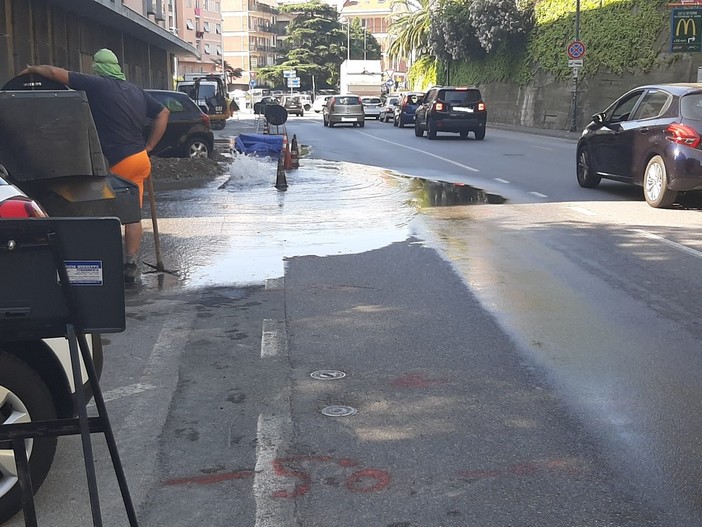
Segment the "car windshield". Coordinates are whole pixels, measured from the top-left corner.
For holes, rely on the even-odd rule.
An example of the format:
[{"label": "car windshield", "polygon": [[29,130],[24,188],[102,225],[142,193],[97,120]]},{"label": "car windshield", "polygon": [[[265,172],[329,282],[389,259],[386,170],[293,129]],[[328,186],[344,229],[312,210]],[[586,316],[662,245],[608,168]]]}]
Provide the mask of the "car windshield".
[{"label": "car windshield", "polygon": [[215,96],[216,90],[216,86],[213,84],[209,84],[201,83],[199,87],[199,98],[207,98]]},{"label": "car windshield", "polygon": [[440,98],[447,103],[454,104],[474,103],[481,101],[481,93],[477,90],[445,90]]},{"label": "car windshield", "polygon": [[399,98],[393,97],[391,98],[389,98],[386,103],[387,106],[393,106],[398,104],[399,102]]},{"label": "car windshield", "polygon": [[366,97],[362,99],[362,103],[366,105],[373,104],[381,104],[381,99],[377,97]]},{"label": "car windshield", "polygon": [[341,97],[336,98],[336,104],[341,105],[357,105],[361,104],[358,96],[343,96]]},{"label": "car windshield", "polygon": [[681,98],[680,104],[682,117],[697,120],[702,120],[702,93],[691,93],[693,94],[686,95]]}]

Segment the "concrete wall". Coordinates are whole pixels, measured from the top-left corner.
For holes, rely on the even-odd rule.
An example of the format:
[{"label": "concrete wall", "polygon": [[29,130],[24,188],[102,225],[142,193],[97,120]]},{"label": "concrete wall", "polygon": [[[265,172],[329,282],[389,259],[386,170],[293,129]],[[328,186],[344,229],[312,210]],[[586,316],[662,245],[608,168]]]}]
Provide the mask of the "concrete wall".
[{"label": "concrete wall", "polygon": [[112,49],[118,56],[129,81],[146,88],[170,89],[171,61],[167,52],[138,40],[124,35],[118,31],[51,5],[45,0],[0,0],[0,86],[23,70],[27,64],[50,64],[74,71],[91,73],[92,56],[98,49],[106,47]]},{"label": "concrete wall", "polygon": [[[571,124],[572,81],[566,82],[557,82],[549,75],[539,74],[527,86],[520,86],[502,83],[493,83],[481,85],[481,91],[488,107],[488,119],[493,122],[542,128],[568,130]],[[589,123],[592,114],[603,110],[618,97],[630,89],[641,85],[668,82],[697,82],[697,68],[702,66],[702,53],[680,55],[674,63],[666,67],[661,67],[646,74],[630,74],[617,75],[607,72],[602,72],[593,77],[580,81],[578,86],[577,115],[577,129],[581,130]]]}]

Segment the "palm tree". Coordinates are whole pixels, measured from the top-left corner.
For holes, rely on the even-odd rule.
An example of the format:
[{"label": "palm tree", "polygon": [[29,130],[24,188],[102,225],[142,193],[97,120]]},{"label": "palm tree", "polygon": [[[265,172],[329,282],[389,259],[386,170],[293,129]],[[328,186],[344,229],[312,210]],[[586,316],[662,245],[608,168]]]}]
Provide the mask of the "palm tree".
[{"label": "palm tree", "polygon": [[430,29],[430,12],[432,0],[394,0],[391,6],[393,12],[390,16],[389,32],[391,41],[387,51],[389,59],[409,59],[413,57],[419,57],[427,53],[427,46]]}]

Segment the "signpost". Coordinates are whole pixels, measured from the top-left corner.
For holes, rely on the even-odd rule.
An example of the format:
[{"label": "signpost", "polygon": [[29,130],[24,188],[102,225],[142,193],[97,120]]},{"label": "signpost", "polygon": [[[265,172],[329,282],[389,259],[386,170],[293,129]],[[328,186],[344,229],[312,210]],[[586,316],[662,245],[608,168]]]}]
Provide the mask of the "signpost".
[{"label": "signpost", "polygon": [[671,52],[702,52],[702,8],[693,9],[689,8],[671,9]]},{"label": "signpost", "polygon": [[300,86],[300,78],[295,76],[291,77],[287,77],[287,85],[290,89],[291,95],[293,92],[293,88],[299,88]]},{"label": "signpost", "polygon": [[293,78],[297,76],[296,70],[284,70],[283,73],[284,78],[288,79]]},{"label": "signpost", "polygon": [[579,1],[578,4],[578,12],[576,18],[576,38],[568,44],[566,48],[566,52],[568,59],[568,66],[572,69],[573,77],[572,102],[571,101],[572,115],[570,131],[574,133],[577,129],[577,100],[578,78],[579,69],[583,67],[586,48],[583,42],[579,40]]}]

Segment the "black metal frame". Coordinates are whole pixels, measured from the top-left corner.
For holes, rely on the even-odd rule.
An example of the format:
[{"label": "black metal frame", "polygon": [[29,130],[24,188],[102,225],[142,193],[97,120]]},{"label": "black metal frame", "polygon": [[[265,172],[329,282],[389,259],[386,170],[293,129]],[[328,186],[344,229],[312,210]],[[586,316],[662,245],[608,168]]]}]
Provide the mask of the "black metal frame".
[{"label": "black metal frame", "polygon": [[[81,440],[94,527],[102,527],[102,520],[91,440],[91,433],[102,433],[105,437],[128,518],[130,527],[139,527],[107,411],[85,332],[80,327],[80,306],[73,293],[65,263],[64,252],[60,238],[50,227],[45,234],[60,281],[64,300],[70,314],[65,324],[65,337],[68,341],[76,399],[78,417],[17,424],[0,425],[0,441],[10,441],[14,450],[26,527],[37,527],[37,520],[31,476],[25,448],[25,440],[30,438],[81,435]],[[87,399],[80,366],[81,356],[87,372],[98,412],[97,417],[87,417]],[[118,221],[110,218],[96,218],[83,221]],[[53,221],[68,221],[60,219],[45,220],[49,227]],[[124,305],[123,298],[117,300]],[[0,331],[0,342],[4,337]]]}]

